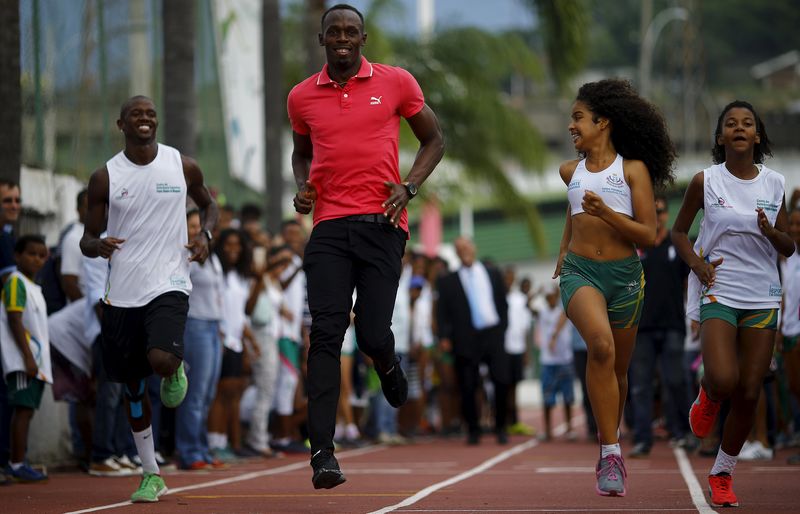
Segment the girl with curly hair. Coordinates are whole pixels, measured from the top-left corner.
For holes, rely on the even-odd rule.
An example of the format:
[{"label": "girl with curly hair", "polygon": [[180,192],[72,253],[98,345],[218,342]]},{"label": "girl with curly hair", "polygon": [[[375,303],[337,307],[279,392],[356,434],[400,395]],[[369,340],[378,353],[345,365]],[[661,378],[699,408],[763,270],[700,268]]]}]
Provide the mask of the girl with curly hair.
[{"label": "girl with curly hair", "polygon": [[655,189],[673,181],[672,165],[675,159],[675,151],[663,119],[655,107],[640,97],[627,81],[610,79],[585,84],[580,88],[572,109],[569,131],[580,158],[562,163],[559,172],[568,189],[568,210],[555,277],[560,276],[561,299],[568,317],[586,342],[588,350],[586,377],[589,397],[597,423],[601,454],[596,469],[597,493],[603,496],[625,496],[626,471],[619,444],[618,431],[627,392],[627,373],[633,350],[644,297],[644,276],[636,248],[654,246],[656,236]]},{"label": "girl with curly hair", "polygon": [[[690,304],[699,303],[700,332],[704,369],[699,395],[690,409],[689,420],[692,431],[699,438],[706,437],[713,428],[722,401],[730,399],[730,411],[724,424],[720,449],[708,479],[712,507],[737,506],[738,502],[732,488],[732,474],[739,453],[754,423],[756,407],[763,381],[772,357],[782,291],[778,268],[778,253],[788,257],[795,252],[795,244],[788,233],[788,217],[785,206],[784,177],[763,165],[764,156],[771,155],[769,140],[763,122],[748,102],[735,101],[725,107],[718,119],[712,152],[714,164],[693,177],[672,230],[672,239],[678,252],[693,272],[690,276],[700,294],[699,298],[689,298]],[[704,211],[699,235],[693,249],[687,233],[700,208]]]}]

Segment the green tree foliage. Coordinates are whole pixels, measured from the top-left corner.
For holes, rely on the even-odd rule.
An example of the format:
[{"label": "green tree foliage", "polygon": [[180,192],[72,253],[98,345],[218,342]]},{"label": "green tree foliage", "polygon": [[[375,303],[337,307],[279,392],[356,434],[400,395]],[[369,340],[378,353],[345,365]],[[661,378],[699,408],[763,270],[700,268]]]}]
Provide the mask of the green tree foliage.
[{"label": "green tree foliage", "polygon": [[569,78],[582,69],[585,63],[586,51],[587,29],[589,21],[589,15],[588,6],[585,0],[524,0],[524,4],[537,14],[544,45],[553,79],[559,87],[564,88]]},{"label": "green tree foliage", "polygon": [[[697,27],[702,46],[695,49],[704,55],[707,82],[713,88],[724,88],[750,82],[750,67],[758,63],[794,49],[800,49],[800,5],[797,0],[772,0],[768,2],[754,2],[746,0],[694,0],[690,21]],[[612,9],[606,0],[589,0],[592,21],[589,30],[588,56],[587,63],[591,67],[611,68],[638,65],[641,36],[640,32],[641,0],[617,0]],[[668,26],[655,51],[654,72],[662,71],[671,54],[680,50],[681,24]],[[688,1],[656,0],[652,3],[654,15],[663,9],[677,5],[687,7]]]}]

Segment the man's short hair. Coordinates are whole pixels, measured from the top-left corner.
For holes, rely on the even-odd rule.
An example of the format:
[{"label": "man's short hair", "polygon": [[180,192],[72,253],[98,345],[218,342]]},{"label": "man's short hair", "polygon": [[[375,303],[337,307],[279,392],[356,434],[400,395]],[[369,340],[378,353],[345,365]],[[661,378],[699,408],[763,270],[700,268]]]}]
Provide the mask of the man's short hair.
[{"label": "man's short hair", "polygon": [[119,117],[121,120],[124,119],[127,112],[130,108],[132,104],[140,100],[145,100],[155,103],[151,98],[144,95],[136,95],[124,101],[120,108],[120,112]]},{"label": "man's short hair", "polygon": [[301,228],[302,228],[302,224],[298,221],[294,219],[287,219],[289,220],[284,220],[281,224],[280,229],[282,233],[286,228],[293,226],[297,226]]},{"label": "man's short hair", "polygon": [[364,17],[360,11],[354,7],[350,5],[346,4],[336,4],[324,12],[321,18],[321,29],[324,30],[324,22],[327,15],[333,11],[338,10],[349,10],[357,14],[360,19],[363,28],[365,26],[365,22]]},{"label": "man's short hair", "polygon": [[19,188],[19,184],[15,181],[6,179],[2,179],[1,181],[0,179],[0,187],[5,187],[11,189],[16,188],[14,187]]},{"label": "man's short hair", "polygon": [[247,203],[242,206],[240,213],[240,218],[242,222],[251,221],[256,221],[260,220],[262,213],[261,207],[251,203]]}]

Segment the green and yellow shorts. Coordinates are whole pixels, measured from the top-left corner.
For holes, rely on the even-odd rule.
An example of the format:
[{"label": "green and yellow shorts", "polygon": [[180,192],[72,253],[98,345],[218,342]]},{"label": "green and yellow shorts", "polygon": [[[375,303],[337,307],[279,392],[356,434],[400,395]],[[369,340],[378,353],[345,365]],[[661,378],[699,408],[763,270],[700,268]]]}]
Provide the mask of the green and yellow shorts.
[{"label": "green and yellow shorts", "polygon": [[736,327],[759,328],[776,330],[778,322],[778,309],[740,309],[729,307],[718,302],[714,302],[701,305],[700,310],[700,322],[702,323],[709,319],[720,319]]},{"label": "green and yellow shorts", "polygon": [[572,297],[579,288],[586,286],[592,287],[600,292],[606,300],[611,329],[631,328],[638,325],[641,315],[644,298],[644,276],[640,258],[636,255],[623,259],[610,261],[596,261],[570,252],[566,255],[562,264],[560,279],[560,287],[562,303],[566,311]]}]

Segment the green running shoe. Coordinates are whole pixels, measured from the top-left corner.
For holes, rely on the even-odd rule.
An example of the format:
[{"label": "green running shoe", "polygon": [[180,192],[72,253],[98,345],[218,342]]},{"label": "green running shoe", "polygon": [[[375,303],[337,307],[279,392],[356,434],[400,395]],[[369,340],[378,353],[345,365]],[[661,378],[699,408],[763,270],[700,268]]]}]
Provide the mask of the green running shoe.
[{"label": "green running shoe", "polygon": [[179,406],[185,397],[188,387],[188,381],[184,369],[184,365],[182,361],[178,368],[174,374],[167,378],[162,378],[160,388],[160,395],[163,405],[170,408],[175,408]]},{"label": "green running shoe", "polygon": [[158,498],[168,492],[168,490],[162,478],[157,474],[146,472],[144,472],[142,478],[139,488],[131,495],[131,501],[134,503],[142,503],[159,502]]}]

